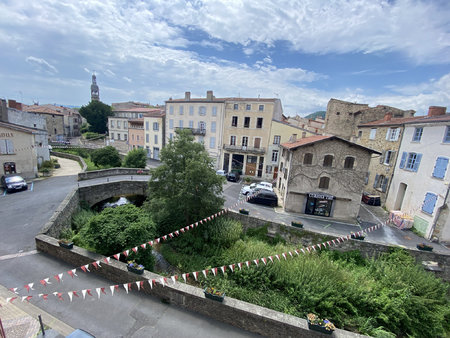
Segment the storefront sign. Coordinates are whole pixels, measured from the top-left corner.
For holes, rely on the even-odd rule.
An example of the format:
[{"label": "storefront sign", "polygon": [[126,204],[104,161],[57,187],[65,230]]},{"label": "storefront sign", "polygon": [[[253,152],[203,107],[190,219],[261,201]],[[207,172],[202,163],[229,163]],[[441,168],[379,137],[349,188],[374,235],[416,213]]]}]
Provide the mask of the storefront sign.
[{"label": "storefront sign", "polygon": [[13,133],[9,133],[8,132],[4,133],[0,133],[0,138],[13,137]]},{"label": "storefront sign", "polygon": [[334,200],[334,196],[332,195],[322,193],[318,193],[310,192],[312,193],[308,193],[308,197],[320,199]]}]

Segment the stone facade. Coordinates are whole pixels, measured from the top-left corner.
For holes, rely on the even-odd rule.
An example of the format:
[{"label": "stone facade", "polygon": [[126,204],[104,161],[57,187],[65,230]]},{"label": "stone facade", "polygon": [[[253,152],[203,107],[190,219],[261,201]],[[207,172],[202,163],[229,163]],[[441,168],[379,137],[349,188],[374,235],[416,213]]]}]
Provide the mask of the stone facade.
[{"label": "stone facade", "polygon": [[334,136],[313,136],[294,142],[282,144],[283,150],[280,166],[282,172],[277,183],[286,210],[291,211],[352,221],[356,219],[360,207],[360,203],[371,155],[374,151]]}]

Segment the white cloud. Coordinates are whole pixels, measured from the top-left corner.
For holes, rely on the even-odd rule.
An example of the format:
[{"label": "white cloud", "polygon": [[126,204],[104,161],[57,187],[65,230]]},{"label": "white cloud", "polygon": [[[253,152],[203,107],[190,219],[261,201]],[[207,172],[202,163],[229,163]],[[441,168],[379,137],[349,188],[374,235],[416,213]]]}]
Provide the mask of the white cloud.
[{"label": "white cloud", "polygon": [[54,74],[58,73],[58,71],[54,66],[50,64],[46,61],[44,59],[31,56],[30,56],[25,59],[27,63],[28,63],[36,68],[34,69],[39,72],[45,72],[49,74]]},{"label": "white cloud", "polygon": [[85,72],[90,74],[91,72],[88,68],[84,67],[83,69]]},{"label": "white cloud", "polygon": [[133,80],[125,76],[122,78],[129,83],[133,82],[131,81]]},{"label": "white cloud", "polygon": [[111,77],[115,77],[116,75],[114,72],[109,69],[107,69],[104,71],[102,72],[107,76]]}]

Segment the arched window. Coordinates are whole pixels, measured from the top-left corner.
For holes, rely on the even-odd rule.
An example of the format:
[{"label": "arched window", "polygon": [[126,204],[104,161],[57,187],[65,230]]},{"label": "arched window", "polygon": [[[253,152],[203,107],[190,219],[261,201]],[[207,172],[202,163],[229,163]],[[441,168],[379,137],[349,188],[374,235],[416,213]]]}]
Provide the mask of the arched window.
[{"label": "arched window", "polygon": [[304,156],[303,164],[306,165],[311,165],[312,163],[313,158],[313,154],[311,153],[306,153]]},{"label": "arched window", "polygon": [[353,169],[354,165],[355,158],[350,156],[349,156],[345,158],[344,167],[344,169]]},{"label": "arched window", "polygon": [[330,178],[328,177],[321,177],[319,183],[319,188],[326,189],[328,189],[329,188],[329,184]]},{"label": "arched window", "polygon": [[325,167],[332,167],[333,163],[333,157],[334,159],[333,155],[325,155],[323,163],[324,168]]}]

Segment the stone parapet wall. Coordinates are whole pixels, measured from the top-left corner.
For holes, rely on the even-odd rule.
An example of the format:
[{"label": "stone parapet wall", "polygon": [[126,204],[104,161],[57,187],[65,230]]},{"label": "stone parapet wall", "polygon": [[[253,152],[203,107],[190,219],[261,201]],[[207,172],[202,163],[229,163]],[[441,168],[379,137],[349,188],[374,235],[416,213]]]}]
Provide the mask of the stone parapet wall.
[{"label": "stone parapet wall", "polygon": [[65,158],[77,161],[81,165],[83,172],[85,172],[87,168],[87,166],[85,162],[82,157],[72,154],[60,152],[51,151],[50,154],[58,157]]},{"label": "stone parapet wall", "polygon": [[129,168],[113,168],[109,169],[96,170],[87,172],[79,173],[78,176],[78,181],[105,177],[123,175],[149,175],[149,169]]},{"label": "stone parapet wall", "polygon": [[[274,337],[308,337],[321,336],[321,334],[308,329],[307,320],[265,308],[228,297],[221,303],[205,298],[202,289],[181,282],[173,283],[169,278],[168,283],[165,287],[158,283],[151,288],[148,283],[144,283],[142,291],[150,295],[156,296],[170,303],[207,316],[245,330],[265,336]],[[60,247],[56,239],[42,234],[36,237],[36,247],[39,251],[47,253],[76,267],[84,265],[98,260],[102,262],[105,257],[75,246],[71,251]],[[110,264],[102,263],[102,267],[97,270],[92,269],[91,272],[98,274],[116,284],[131,283],[142,280],[146,281],[152,279],[160,280],[162,276],[146,271],[141,276],[127,271],[126,264],[112,259]],[[349,338],[364,337],[358,334],[338,329],[333,333],[334,337]]]}]

